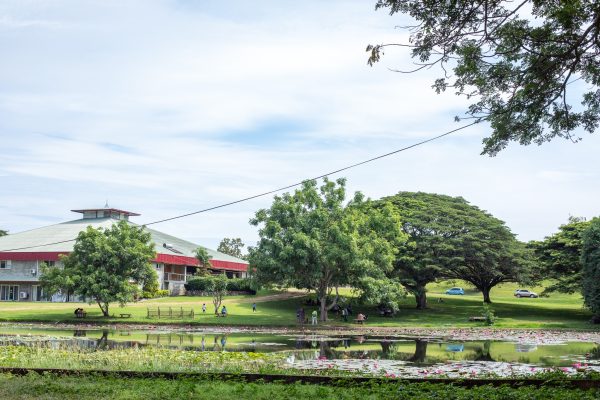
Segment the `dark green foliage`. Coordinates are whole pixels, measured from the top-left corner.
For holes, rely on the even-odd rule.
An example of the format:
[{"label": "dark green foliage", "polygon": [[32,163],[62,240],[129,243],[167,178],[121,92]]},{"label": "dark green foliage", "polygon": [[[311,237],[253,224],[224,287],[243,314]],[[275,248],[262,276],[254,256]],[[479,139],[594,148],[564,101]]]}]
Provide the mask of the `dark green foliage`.
[{"label": "dark green foliage", "polygon": [[386,203],[391,203],[401,215],[402,229],[411,238],[401,247],[396,260],[393,276],[415,296],[418,309],[426,308],[426,285],[440,278],[457,279],[466,280],[482,291],[485,302],[490,302],[489,292],[491,288],[502,282],[517,281],[523,278],[526,267],[524,246],[518,242],[503,222],[467,202],[464,198],[418,192],[401,192],[396,195],[382,199]]},{"label": "dark green foliage", "polygon": [[[256,294],[255,283],[252,279],[246,278],[234,278],[226,280],[226,291],[247,292],[251,294]],[[189,279],[186,283],[185,286],[186,291],[192,291],[207,292],[212,284],[213,276],[206,276],[202,277],[197,277]]]},{"label": "dark green foliage", "polygon": [[582,275],[582,282],[583,288],[582,292],[585,304],[596,316],[596,318],[600,317],[600,218],[595,218],[590,221],[588,229],[583,234],[582,264],[583,268]]},{"label": "dark green foliage", "polygon": [[401,232],[398,217],[389,205],[376,209],[358,193],[345,205],[345,179],[339,179],[335,182],[324,179],[323,185],[318,189],[316,181],[305,181],[301,189],[275,197],[271,208],[259,210],[251,221],[253,225],[260,226],[259,234],[260,240],[257,247],[250,249],[250,269],[254,268],[257,281],[262,284],[314,290],[321,305],[320,316],[323,321],[327,320],[327,311],[334,307],[338,302],[337,287],[351,285],[356,288],[368,290],[369,286],[361,287],[362,278],[386,279],[385,272],[390,270],[399,242],[407,237]]},{"label": "dark green foliage", "polygon": [[496,317],[494,311],[489,304],[485,303],[484,302],[482,311],[482,315],[485,319],[485,323],[487,326],[491,326],[495,323]]},{"label": "dark green foliage", "polygon": [[8,231],[4,230],[0,230],[0,237],[3,236],[4,236],[8,235]]},{"label": "dark green foliage", "polygon": [[245,246],[241,239],[242,238],[224,238],[220,243],[217,249],[220,252],[245,260],[247,256],[243,251]]},{"label": "dark green foliage", "polygon": [[568,223],[559,227],[559,232],[547,237],[543,241],[535,242],[531,242],[527,245],[533,249],[536,258],[539,277],[545,279],[549,278],[556,281],[544,290],[544,294],[552,292],[569,293],[573,293],[581,291],[582,271],[581,258],[583,245],[582,240],[583,232],[589,227],[590,222],[582,218],[570,217]]},{"label": "dark green foliage", "polygon": [[[143,283],[142,290],[142,298],[151,298],[158,297],[157,293],[159,290],[159,284],[157,279],[153,279],[155,280],[147,280]],[[167,292],[168,294],[168,289]]]},{"label": "dark green foliage", "polygon": [[[369,64],[379,61],[384,47],[399,46],[409,48],[418,68],[410,72],[438,65],[444,73],[432,87],[439,93],[449,88],[473,101],[466,112],[467,118],[490,121],[494,133],[485,139],[483,153],[493,155],[504,149],[511,140],[523,144],[542,143],[558,136],[575,141],[577,128],[592,133],[598,128],[600,109],[600,3],[595,0],[542,1],[538,0],[511,1],[505,0],[481,1],[454,0],[450,1],[430,0],[377,0],[376,8],[387,8],[391,14],[402,13],[408,15],[415,21],[408,29],[410,36],[409,42],[368,46]],[[580,79],[579,87],[569,85]]]},{"label": "dark green foliage", "polygon": [[122,305],[133,300],[140,294],[139,285],[144,285],[151,280],[157,281],[157,276],[150,262],[156,255],[149,231],[148,233],[141,227],[132,226],[123,220],[107,229],[89,227],[84,231],[79,233],[72,252],[61,259],[65,269],[55,268],[44,268],[39,282],[50,292],[58,288],[66,288],[73,293],[98,304],[104,316],[109,316],[109,303],[118,302]]},{"label": "dark green foliage", "polygon": [[255,281],[249,278],[232,278],[227,280],[227,290],[230,291],[243,292],[247,292],[251,294],[256,294],[255,285]]},{"label": "dark green foliage", "polygon": [[168,297],[170,293],[169,294],[169,290],[157,290],[153,292],[149,292],[143,291],[141,297],[144,299],[150,299],[155,298]]}]

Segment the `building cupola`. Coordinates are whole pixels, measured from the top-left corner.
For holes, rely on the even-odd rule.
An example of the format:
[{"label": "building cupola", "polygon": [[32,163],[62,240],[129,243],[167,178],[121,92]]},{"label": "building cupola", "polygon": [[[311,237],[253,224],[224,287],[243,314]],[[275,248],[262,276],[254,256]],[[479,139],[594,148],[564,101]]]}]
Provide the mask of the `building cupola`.
[{"label": "building cupola", "polygon": [[110,207],[107,202],[104,208],[95,208],[83,209],[71,210],[72,212],[81,213],[84,219],[92,219],[109,218],[121,220],[129,220],[129,216],[137,216],[141,215],[141,214],[114,208]]}]

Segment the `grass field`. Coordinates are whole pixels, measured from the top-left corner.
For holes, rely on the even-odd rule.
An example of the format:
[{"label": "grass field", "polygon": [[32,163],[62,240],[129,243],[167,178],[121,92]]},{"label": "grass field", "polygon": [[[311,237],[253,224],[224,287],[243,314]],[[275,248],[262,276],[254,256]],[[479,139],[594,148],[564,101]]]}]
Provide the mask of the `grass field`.
[{"label": "grass field", "polygon": [[[175,323],[209,325],[288,326],[295,325],[295,310],[304,304],[306,296],[303,292],[292,291],[287,293],[260,292],[257,296],[236,296],[226,297],[224,302],[230,314],[227,318],[217,318],[211,312],[212,302],[210,297],[172,297],[150,300],[129,304],[122,308],[113,303],[110,312],[117,317],[103,318],[96,304],[9,302],[0,302],[0,321],[72,322],[99,323],[139,323],[152,324]],[[482,295],[463,282],[444,282],[428,286],[429,310],[416,310],[413,298],[409,296],[403,301],[400,312],[393,318],[379,317],[373,308],[354,306],[355,315],[359,311],[370,315],[366,326],[407,327],[428,327],[445,328],[478,326],[482,324],[468,322],[469,317],[482,315]],[[514,298],[513,291],[520,286],[514,284],[505,284],[492,290],[492,307],[498,319],[493,327],[506,328],[537,328],[594,329],[588,322],[592,315],[583,308],[581,297],[576,295],[555,294],[548,298]],[[196,318],[172,319],[146,319],[147,307],[194,307]],[[444,295],[444,291],[451,286],[462,286],[465,290],[465,296]],[[85,319],[76,319],[72,311],[81,306],[89,312]],[[354,324],[342,322],[339,317],[332,314],[328,325],[349,326]],[[126,319],[118,318],[120,313],[130,313],[133,317]],[[201,314],[201,303],[207,303],[207,314]],[[253,314],[251,305],[257,301],[257,312]],[[539,293],[543,291],[541,287],[527,287]],[[351,290],[342,290],[343,294],[350,297]],[[304,306],[308,315],[313,308]],[[438,299],[444,300],[439,304]]]},{"label": "grass field", "polygon": [[278,383],[249,383],[230,381],[223,382],[205,379],[179,379],[175,380],[130,378],[126,379],[96,376],[62,377],[32,374],[21,377],[0,373],[0,399],[58,399],[62,400],[75,399],[81,400],[90,399],[96,400],[107,399],[205,399],[233,400],[248,399],[258,400],[263,399],[273,400],[278,399],[408,399],[412,400],[427,399],[455,399],[459,400],[476,399],[539,399],[547,400],[568,398],[573,400],[588,399],[597,399],[600,394],[598,390],[581,390],[556,387],[527,387],[511,388],[506,386],[495,388],[484,386],[469,388],[427,383],[394,383],[359,385],[353,385],[351,381],[340,382],[339,386],[332,386],[297,384],[286,385]]}]

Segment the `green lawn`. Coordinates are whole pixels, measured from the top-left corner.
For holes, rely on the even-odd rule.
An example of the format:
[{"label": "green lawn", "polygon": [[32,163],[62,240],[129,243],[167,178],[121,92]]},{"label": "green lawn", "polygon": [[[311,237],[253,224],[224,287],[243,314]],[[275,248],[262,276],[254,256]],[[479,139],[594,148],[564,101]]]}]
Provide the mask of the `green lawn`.
[{"label": "green lawn", "polygon": [[[306,299],[299,291],[272,297],[274,292],[262,292],[257,296],[231,296],[224,299],[230,315],[226,318],[216,318],[212,312],[211,297],[172,297],[132,303],[121,309],[117,304],[112,305],[110,312],[117,317],[107,319],[102,317],[99,308],[94,304],[9,302],[0,302],[0,320],[9,321],[112,323],[116,322],[153,324],[174,323],[212,325],[295,326],[295,310],[302,305]],[[415,310],[413,298],[409,296],[403,302],[400,312],[393,318],[378,317],[374,308],[355,306],[353,312],[364,312],[370,316],[366,326],[409,327],[427,327],[444,328],[478,326],[483,324],[468,322],[469,316],[481,316],[482,296],[463,282],[445,282],[428,286],[429,310]],[[541,328],[590,329],[595,328],[587,322],[592,315],[584,309],[579,295],[555,294],[548,298],[514,298],[513,291],[520,286],[514,284],[506,284],[492,290],[492,307],[498,319],[494,327],[507,328]],[[194,307],[196,318],[168,319],[145,318],[147,307]],[[453,286],[462,286],[465,290],[465,296],[453,296],[443,294],[446,289]],[[75,318],[72,311],[79,306],[84,307],[89,313],[84,320]],[[355,326],[352,322],[345,323],[332,314],[329,325]],[[128,319],[118,318],[119,313],[131,313],[132,317]],[[201,314],[201,303],[207,303],[207,314]],[[541,293],[542,287],[528,287],[528,289]],[[257,301],[257,312],[253,314],[251,304]],[[351,296],[351,290],[342,290],[343,294]],[[304,306],[308,315],[313,308]]]}]

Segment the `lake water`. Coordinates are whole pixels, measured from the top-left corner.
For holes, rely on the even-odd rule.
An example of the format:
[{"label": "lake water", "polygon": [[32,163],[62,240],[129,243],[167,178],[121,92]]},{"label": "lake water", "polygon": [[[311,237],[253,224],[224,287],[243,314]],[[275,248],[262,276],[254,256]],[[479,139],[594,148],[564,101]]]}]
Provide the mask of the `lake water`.
[{"label": "lake water", "polygon": [[588,342],[566,342],[545,344],[495,340],[471,340],[455,341],[432,337],[419,339],[410,337],[354,335],[336,336],[234,332],[200,331],[113,330],[58,330],[35,328],[28,329],[4,327],[0,329],[0,345],[41,346],[58,349],[99,349],[107,351],[120,348],[160,347],[184,351],[273,352],[283,352],[286,356],[288,366],[300,369],[334,369],[407,376],[428,376],[432,374],[456,375],[492,373],[502,375],[535,373],[550,368],[563,368],[566,373],[584,369],[600,371],[600,345]]}]

